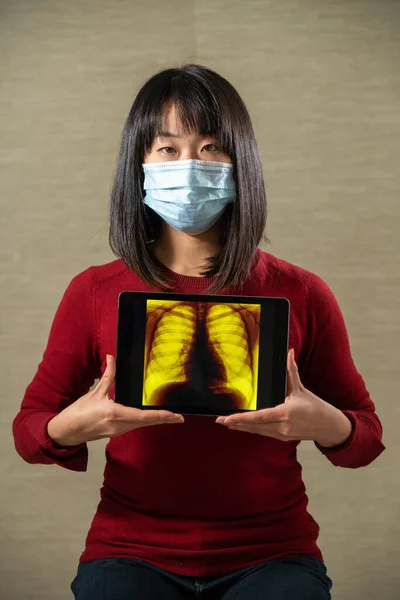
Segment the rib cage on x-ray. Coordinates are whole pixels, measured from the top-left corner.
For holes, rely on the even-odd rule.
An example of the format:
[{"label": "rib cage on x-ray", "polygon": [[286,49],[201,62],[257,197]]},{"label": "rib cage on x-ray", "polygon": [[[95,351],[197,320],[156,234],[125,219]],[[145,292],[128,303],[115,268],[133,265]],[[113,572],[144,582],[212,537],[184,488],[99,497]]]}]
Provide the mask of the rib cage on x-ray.
[{"label": "rib cage on x-ray", "polygon": [[258,370],[260,313],[260,304],[229,304],[198,302],[185,302],[150,300],[147,302],[146,325],[146,347],[145,354],[143,404],[154,406],[161,405],[170,406],[182,404],[182,399],[189,406],[210,406],[222,408],[245,409],[256,409]]}]

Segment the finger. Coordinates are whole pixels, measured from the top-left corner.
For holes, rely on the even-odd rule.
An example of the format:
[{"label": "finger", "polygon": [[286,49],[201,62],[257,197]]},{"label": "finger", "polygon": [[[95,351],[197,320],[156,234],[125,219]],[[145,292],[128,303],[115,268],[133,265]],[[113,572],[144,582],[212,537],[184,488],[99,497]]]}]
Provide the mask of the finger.
[{"label": "finger", "polygon": [[140,422],[144,424],[151,423],[165,423],[184,422],[184,418],[182,415],[163,410],[140,410]]},{"label": "finger", "polygon": [[115,404],[116,412],[116,420],[125,422],[144,425],[168,423],[184,423],[184,418],[182,415],[163,410],[143,410],[118,404]]},{"label": "finger", "polygon": [[287,409],[283,403],[275,407],[242,413],[231,415],[227,417],[219,417],[216,421],[218,424],[231,425],[240,423],[249,425],[265,423],[276,423],[284,421],[287,413]]},{"label": "finger", "polygon": [[288,354],[287,367],[287,394],[288,396],[302,389],[302,385],[299,374],[298,368],[295,359],[294,349],[291,349]]},{"label": "finger", "polygon": [[106,368],[100,380],[96,387],[96,391],[102,392],[105,396],[109,394],[114,384],[115,380],[115,375],[116,367],[115,358],[111,355],[106,354]]}]

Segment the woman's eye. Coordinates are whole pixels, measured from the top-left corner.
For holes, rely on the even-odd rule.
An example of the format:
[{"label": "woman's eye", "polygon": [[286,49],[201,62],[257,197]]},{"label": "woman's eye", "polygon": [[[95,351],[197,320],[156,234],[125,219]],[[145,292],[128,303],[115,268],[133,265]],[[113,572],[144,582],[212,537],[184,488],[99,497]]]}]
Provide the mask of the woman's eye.
[{"label": "woman's eye", "polygon": [[171,147],[164,147],[160,149],[160,151],[166,154],[171,154],[175,152],[175,149]]},{"label": "woman's eye", "polygon": [[222,148],[219,146],[215,144],[206,144],[203,149],[207,152],[211,152],[222,151]]}]

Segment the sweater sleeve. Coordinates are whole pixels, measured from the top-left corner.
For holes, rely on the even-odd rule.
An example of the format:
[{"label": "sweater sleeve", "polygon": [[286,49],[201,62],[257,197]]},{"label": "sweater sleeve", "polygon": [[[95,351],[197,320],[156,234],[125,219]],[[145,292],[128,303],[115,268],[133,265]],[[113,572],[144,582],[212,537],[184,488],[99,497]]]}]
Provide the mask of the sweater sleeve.
[{"label": "sweater sleeve", "polygon": [[56,312],[51,328],[47,345],[42,360],[32,381],[27,388],[19,412],[13,422],[13,433],[16,450],[27,463],[57,464],[74,471],[85,471],[87,467],[88,453],[86,443],[73,447],[62,447],[53,442],[47,432],[47,424],[57,414],[80,397],[88,392],[96,378],[100,376],[100,362],[97,355],[96,336],[94,317],[95,287],[93,283],[90,268],[73,279],[67,289]]},{"label": "sweater sleeve", "polygon": [[351,435],[342,445],[332,448],[325,448],[316,443],[317,448],[336,466],[355,468],[368,465],[380,455],[385,448],[382,442],[382,427],[363,379],[356,367],[352,358],[348,334],[342,312],[334,295],[325,282],[316,275],[311,274],[307,280],[308,290],[307,348],[302,357],[299,368],[304,386],[319,397],[335,406],[348,417],[352,425]]}]

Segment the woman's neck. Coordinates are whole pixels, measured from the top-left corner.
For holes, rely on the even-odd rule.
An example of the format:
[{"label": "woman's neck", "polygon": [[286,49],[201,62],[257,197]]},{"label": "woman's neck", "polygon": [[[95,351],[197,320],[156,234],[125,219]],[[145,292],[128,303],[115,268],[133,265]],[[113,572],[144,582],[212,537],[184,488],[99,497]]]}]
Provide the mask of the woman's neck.
[{"label": "woman's neck", "polygon": [[164,221],[161,231],[160,236],[156,244],[155,253],[157,259],[169,269],[178,274],[188,276],[200,276],[206,267],[207,260],[219,252],[221,248],[221,242],[220,227],[218,223],[208,231],[202,234],[195,236],[186,234],[169,226]]}]

